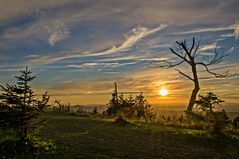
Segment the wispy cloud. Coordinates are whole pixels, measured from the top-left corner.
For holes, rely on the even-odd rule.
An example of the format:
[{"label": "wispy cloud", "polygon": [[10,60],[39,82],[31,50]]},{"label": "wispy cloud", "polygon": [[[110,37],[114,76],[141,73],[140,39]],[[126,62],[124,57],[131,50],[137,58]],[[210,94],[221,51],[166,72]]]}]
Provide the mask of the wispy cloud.
[{"label": "wispy cloud", "polygon": [[67,81],[62,81],[58,83],[60,84],[66,84],[74,82],[71,80],[65,80]]},{"label": "wispy cloud", "polygon": [[234,34],[236,39],[238,39],[239,37],[239,23],[238,23],[234,25],[235,27]]},{"label": "wispy cloud", "polygon": [[133,46],[135,43],[142,39],[142,38],[159,31],[160,30],[166,27],[168,25],[160,25],[159,27],[152,29],[146,28],[148,27],[143,27],[139,26],[133,29],[132,30],[130,35],[126,35],[126,40],[118,47],[114,47],[110,50],[108,51],[114,51],[126,49]]},{"label": "wispy cloud", "polygon": [[40,56],[36,54],[31,54],[25,57],[28,58],[38,58]]},{"label": "wispy cloud", "polygon": [[70,31],[69,30],[65,24],[64,22],[60,22],[60,23],[54,26],[47,27],[47,30],[50,35],[48,39],[49,44],[52,46],[56,44],[58,42],[64,40],[70,35]]},{"label": "wispy cloud", "polygon": [[222,34],[221,36],[222,38],[226,38],[235,36],[235,34],[231,33],[227,33],[229,34]]},{"label": "wispy cloud", "polygon": [[44,35],[41,33],[40,35],[39,33],[41,29],[42,28],[38,25],[37,25],[33,24],[35,25],[30,25],[27,27],[18,27],[20,26],[10,27],[2,30],[2,34],[0,34],[0,44],[1,48],[9,48],[8,44],[9,45],[13,46],[11,47],[17,47],[13,44],[21,42],[26,42],[26,40],[28,45],[32,44],[33,40],[31,39],[31,41],[28,39],[33,38],[40,38],[39,34],[40,36]]},{"label": "wispy cloud", "polygon": [[136,62],[121,63],[115,62],[99,63],[89,62],[91,63],[86,63],[75,65],[68,65],[69,68],[76,68],[85,69],[102,68],[114,68],[127,65],[132,65],[138,63]]},{"label": "wispy cloud", "polygon": [[217,44],[218,43],[211,43],[213,44],[208,44],[201,47],[200,50],[201,51],[206,51],[211,50],[216,48]]},{"label": "wispy cloud", "polygon": [[102,74],[107,75],[117,74],[121,72],[113,71],[108,71],[106,72],[102,72]]},{"label": "wispy cloud", "polygon": [[161,30],[166,27],[168,26],[164,24],[163,24],[159,26],[159,27],[151,29],[146,27],[139,26],[137,27],[132,29],[129,33],[129,34],[124,35],[125,39],[121,44],[117,46],[113,46],[113,47],[102,52],[95,53],[91,53],[86,56],[98,56],[110,54],[115,53],[123,52],[128,50],[129,49],[142,39],[147,36],[155,33]]},{"label": "wispy cloud", "polygon": [[[152,29],[145,27],[139,26],[131,30],[129,33],[125,35],[125,39],[120,45],[116,46],[114,46],[104,51],[96,52],[91,53],[93,52],[83,51],[85,52],[77,51],[64,53],[60,55],[48,56],[44,56],[32,59],[30,62],[34,65],[35,64],[39,65],[52,63],[55,62],[62,60],[74,58],[85,57],[89,57],[100,56],[118,53],[123,52],[130,49],[134,45],[145,37],[155,33],[161,30],[167,26],[168,25],[160,25],[159,27],[153,28]],[[56,35],[53,35],[54,37],[56,36],[55,41],[53,39],[52,44],[54,45],[57,39],[60,40],[64,40],[60,38],[66,37],[64,35],[60,35],[60,33],[58,38],[57,34],[59,34],[57,32]]]},{"label": "wispy cloud", "polygon": [[94,63],[83,63],[85,64],[72,65],[68,65],[69,68],[80,68],[89,69],[94,68],[98,65],[100,64]]},{"label": "wispy cloud", "polygon": [[179,35],[186,34],[200,33],[207,32],[216,32],[220,31],[233,30],[235,29],[233,25],[229,25],[231,26],[221,27],[215,27],[201,28],[194,29],[190,31],[187,31],[178,33]]},{"label": "wispy cloud", "polygon": [[122,61],[135,60],[136,61],[145,57],[141,55],[135,56],[137,55],[130,55],[128,56],[122,56],[109,58],[105,58],[97,60],[97,61],[101,62],[114,61]]},{"label": "wispy cloud", "polygon": [[234,34],[232,31],[232,33],[222,34],[221,37],[225,37],[225,38],[233,36],[235,36],[236,40],[237,39],[239,38],[239,23],[237,23],[235,24],[223,27],[214,27],[200,28],[194,29],[190,31],[187,31],[178,33],[176,33],[180,35],[187,34],[201,33],[210,32],[216,32],[234,30]]}]

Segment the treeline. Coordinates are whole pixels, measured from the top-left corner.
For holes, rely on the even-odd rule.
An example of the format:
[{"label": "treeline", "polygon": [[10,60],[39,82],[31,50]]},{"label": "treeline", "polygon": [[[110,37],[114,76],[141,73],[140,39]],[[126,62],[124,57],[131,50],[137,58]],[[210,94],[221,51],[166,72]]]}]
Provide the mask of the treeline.
[{"label": "treeline", "polygon": [[127,98],[124,98],[123,94],[119,95],[118,97],[113,93],[108,105],[106,112],[109,117],[116,117],[119,115],[123,116],[127,118],[134,119],[143,119],[147,122],[151,121],[156,118],[156,114],[153,110],[152,106],[148,103],[146,99],[143,95],[143,93],[141,93],[133,98],[131,95]]}]

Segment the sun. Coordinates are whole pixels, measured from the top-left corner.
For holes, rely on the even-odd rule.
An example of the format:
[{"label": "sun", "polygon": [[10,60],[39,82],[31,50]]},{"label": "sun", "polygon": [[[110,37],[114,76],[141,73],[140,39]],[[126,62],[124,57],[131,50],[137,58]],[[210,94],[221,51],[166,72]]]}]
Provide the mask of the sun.
[{"label": "sun", "polygon": [[162,88],[163,89],[159,90],[159,94],[163,96],[165,96],[169,93],[168,92],[166,89]]}]

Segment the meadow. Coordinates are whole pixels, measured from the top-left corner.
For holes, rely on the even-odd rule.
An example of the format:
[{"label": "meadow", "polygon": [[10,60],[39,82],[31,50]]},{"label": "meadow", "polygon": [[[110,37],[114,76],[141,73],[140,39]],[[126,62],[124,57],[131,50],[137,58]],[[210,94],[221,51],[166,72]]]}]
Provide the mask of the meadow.
[{"label": "meadow", "polygon": [[55,144],[56,148],[55,152],[47,155],[39,156],[39,158],[55,158],[60,159],[71,158],[94,159],[152,159],[156,158],[169,159],[179,158],[177,159],[189,158],[200,159],[204,158],[217,159],[230,158],[234,159],[239,158],[239,133],[228,131],[221,135],[213,135],[208,131],[197,128],[169,125],[164,125],[157,123],[148,124],[136,121],[132,121],[126,124],[115,123],[113,119],[106,119],[91,117],[81,117],[76,115],[63,113],[49,113],[43,116],[49,119],[39,134],[40,138],[45,140],[49,140]]}]

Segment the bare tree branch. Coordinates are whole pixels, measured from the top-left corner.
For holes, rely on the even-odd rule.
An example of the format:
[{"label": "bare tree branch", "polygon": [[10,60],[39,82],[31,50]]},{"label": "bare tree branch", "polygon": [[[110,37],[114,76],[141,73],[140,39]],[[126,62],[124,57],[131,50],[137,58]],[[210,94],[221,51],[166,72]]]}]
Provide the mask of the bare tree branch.
[{"label": "bare tree branch", "polygon": [[229,74],[229,70],[225,71],[227,72],[221,73],[216,73],[211,71],[208,67],[209,65],[202,63],[197,63],[197,65],[201,65],[204,66],[207,72],[213,75],[217,78],[224,78],[228,76]]},{"label": "bare tree branch", "polygon": [[187,60],[186,55],[186,54],[183,56],[181,55],[171,48],[170,47],[171,52],[179,57],[185,61],[189,64],[191,63]]},{"label": "bare tree branch", "polygon": [[191,66],[193,59],[193,57],[191,56],[191,52],[189,52],[189,50],[187,46],[187,43],[184,39],[184,41],[180,43],[181,42],[176,41],[176,42],[184,51],[189,59],[188,62]]},{"label": "bare tree branch", "polygon": [[195,43],[195,38],[193,36],[193,41],[190,51],[191,54],[193,49],[194,49]]},{"label": "bare tree branch", "polygon": [[197,56],[200,52],[198,50],[200,46],[201,41],[200,38],[197,42],[197,45],[196,43],[194,51],[192,55],[194,58],[197,57]]},{"label": "bare tree branch", "polygon": [[200,64],[202,63],[207,66],[208,66],[221,63],[225,57],[229,55],[229,54],[227,51],[225,54],[225,50],[222,48],[218,49],[216,45],[216,47],[214,51],[214,55],[212,59],[209,58],[212,56],[207,56],[202,60],[206,62],[201,62],[195,64]]},{"label": "bare tree branch", "polygon": [[194,81],[194,79],[184,73],[177,69],[174,69],[184,76],[193,81]]}]

